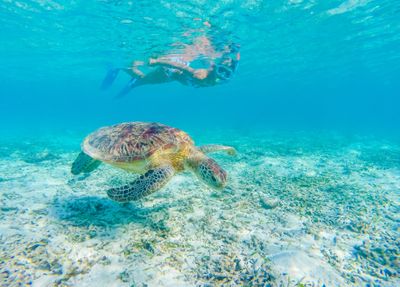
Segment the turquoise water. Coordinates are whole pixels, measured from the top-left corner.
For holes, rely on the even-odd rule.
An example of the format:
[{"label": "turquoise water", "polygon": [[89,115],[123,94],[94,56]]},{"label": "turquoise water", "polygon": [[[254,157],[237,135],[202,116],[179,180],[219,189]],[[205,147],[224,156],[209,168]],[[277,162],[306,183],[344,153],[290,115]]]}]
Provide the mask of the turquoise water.
[{"label": "turquoise water", "polygon": [[[2,0],[0,6],[0,286],[399,286],[400,178],[400,48],[400,4],[395,1],[354,0],[328,1],[61,1],[51,0],[20,1]],[[127,121],[156,121],[184,130],[199,144],[223,144],[235,147],[238,153],[235,158],[216,153],[211,156],[228,172],[228,184],[221,192],[210,189],[189,172],[178,174],[162,189],[137,202],[122,204],[111,201],[105,192],[109,187],[128,182],[135,176],[104,164],[90,175],[72,176],[70,169],[85,136],[100,127]],[[110,66],[127,67],[134,60],[143,60],[168,53],[183,54],[183,44],[191,44],[197,36],[206,36],[217,49],[229,42],[240,44],[241,59],[235,75],[228,83],[205,88],[193,88],[176,82],[138,87],[121,100],[113,98],[130,78],[120,74],[110,91],[100,91],[101,83]]]}]

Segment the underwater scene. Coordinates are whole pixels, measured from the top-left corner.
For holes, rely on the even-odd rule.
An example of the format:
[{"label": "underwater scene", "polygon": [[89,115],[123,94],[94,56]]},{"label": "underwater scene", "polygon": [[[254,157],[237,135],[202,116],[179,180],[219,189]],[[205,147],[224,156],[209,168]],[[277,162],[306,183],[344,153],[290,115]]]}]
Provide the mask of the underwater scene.
[{"label": "underwater scene", "polygon": [[187,286],[275,286],[280,287],[377,286],[400,287],[400,2],[387,0],[136,0],[0,0],[0,286],[114,286],[118,287]]}]

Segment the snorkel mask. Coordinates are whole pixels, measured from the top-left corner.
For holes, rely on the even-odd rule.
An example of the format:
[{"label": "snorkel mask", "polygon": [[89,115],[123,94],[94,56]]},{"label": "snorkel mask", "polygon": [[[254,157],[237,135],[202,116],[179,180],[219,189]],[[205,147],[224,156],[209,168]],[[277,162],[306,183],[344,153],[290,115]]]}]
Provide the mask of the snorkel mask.
[{"label": "snorkel mask", "polygon": [[229,52],[225,53],[216,66],[215,65],[215,70],[217,78],[217,82],[226,81],[230,80],[235,72],[237,68],[240,58],[240,45],[238,44],[233,43],[228,46],[228,48]]},{"label": "snorkel mask", "polygon": [[221,80],[226,81],[231,79],[236,69],[237,64],[231,67],[225,65],[217,64],[215,70],[216,68],[216,74],[218,79]]}]

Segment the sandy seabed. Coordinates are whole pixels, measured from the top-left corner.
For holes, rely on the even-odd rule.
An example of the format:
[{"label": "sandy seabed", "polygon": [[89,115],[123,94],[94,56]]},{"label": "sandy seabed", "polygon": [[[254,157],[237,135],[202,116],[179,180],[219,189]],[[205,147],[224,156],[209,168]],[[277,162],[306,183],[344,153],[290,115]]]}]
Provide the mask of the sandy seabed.
[{"label": "sandy seabed", "polygon": [[214,191],[203,185],[190,173],[179,174],[164,188],[139,202],[120,204],[108,199],[105,192],[109,187],[129,181],[136,176],[104,165],[90,175],[74,177],[70,173],[70,166],[79,151],[79,143],[84,135],[71,135],[40,137],[33,139],[11,137],[0,142],[0,286],[263,286],[400,286],[400,146],[399,142],[363,137],[347,137],[331,134],[280,134],[234,135],[215,133],[194,139],[203,143],[220,143],[234,145],[239,153],[234,159],[221,154],[211,155],[228,171],[230,183],[224,191]]}]

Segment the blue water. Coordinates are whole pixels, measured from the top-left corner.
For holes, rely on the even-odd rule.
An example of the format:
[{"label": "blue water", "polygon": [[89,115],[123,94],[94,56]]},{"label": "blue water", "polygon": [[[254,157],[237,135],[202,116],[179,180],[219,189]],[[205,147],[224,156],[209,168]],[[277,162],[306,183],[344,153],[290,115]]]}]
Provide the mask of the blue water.
[{"label": "blue water", "polygon": [[[0,0],[0,203],[3,207],[0,213],[0,285],[69,286],[192,286],[282,286],[289,283],[297,286],[398,286],[399,265],[400,115],[400,2],[387,0],[304,0],[270,1],[254,0],[122,1]],[[228,171],[231,181],[223,194],[209,192],[186,173],[140,206],[121,206],[107,199],[103,186],[111,184],[120,174],[107,166],[88,178],[73,178],[68,171],[86,134],[100,127],[126,121],[155,121],[179,128],[189,133],[198,144],[219,143],[234,145],[240,155],[235,159],[217,158]],[[207,36],[217,48],[227,42],[239,43],[241,55],[238,70],[228,83],[205,88],[188,87],[176,82],[138,87],[123,99],[114,99],[115,95],[130,78],[121,74],[109,91],[100,91],[101,82],[110,66],[127,67],[134,60],[143,60],[168,53],[183,53],[180,43],[190,44],[196,36]],[[297,273],[296,268],[303,265],[314,266]],[[111,247],[93,247],[97,240]],[[152,273],[162,262],[162,272]],[[219,263],[227,269],[217,269]],[[298,240],[295,250],[290,247]]]},{"label": "blue water", "polygon": [[[255,125],[263,127],[294,126],[346,129],[350,126],[375,131],[390,129],[397,132],[399,119],[398,106],[400,62],[400,26],[398,18],[399,3],[391,1],[353,1],[187,1],[183,2],[157,1],[73,1],[2,1],[0,5],[1,20],[0,70],[1,84],[2,126],[32,127],[41,126],[68,127],[86,125],[95,127],[102,124],[137,119],[152,120],[190,126],[191,122],[201,126],[246,127]],[[140,87],[124,100],[114,102],[110,94],[100,93],[98,88],[109,64],[126,66],[134,59],[145,59],[151,55],[159,55],[171,50],[171,44],[178,42],[190,42],[190,37],[181,36],[186,32],[195,30],[220,40],[231,39],[241,44],[241,62],[235,78],[228,84],[206,89],[194,89],[176,84]],[[206,30],[202,24],[203,19],[209,21],[213,27]],[[119,87],[128,80],[121,77]]]}]

